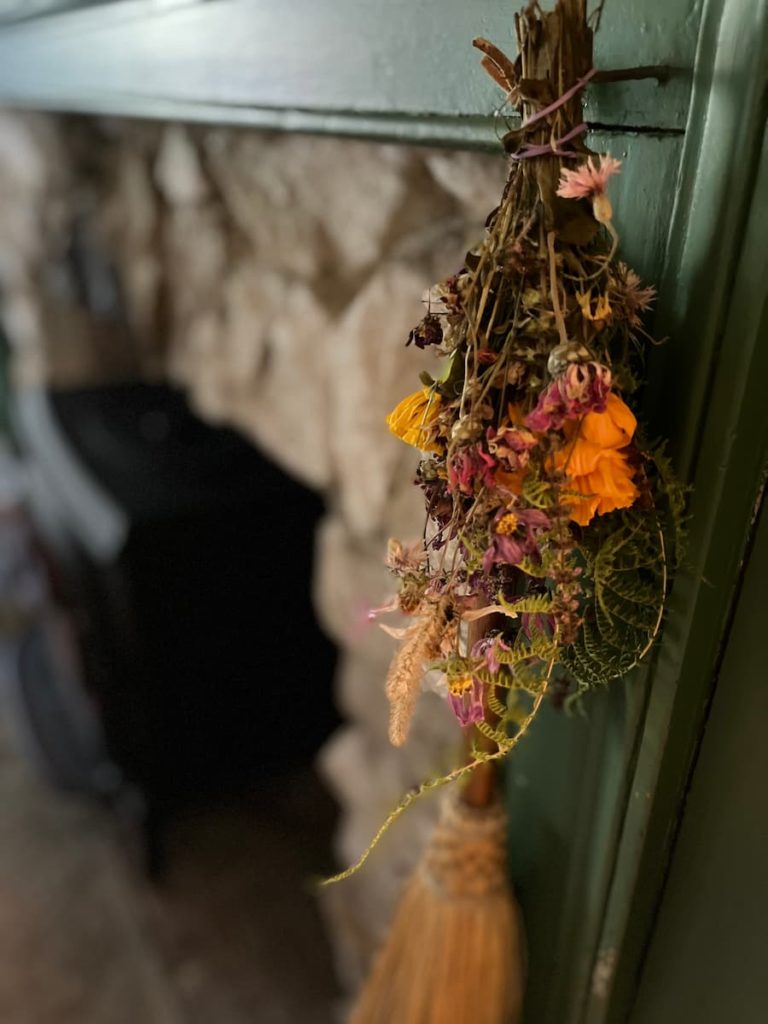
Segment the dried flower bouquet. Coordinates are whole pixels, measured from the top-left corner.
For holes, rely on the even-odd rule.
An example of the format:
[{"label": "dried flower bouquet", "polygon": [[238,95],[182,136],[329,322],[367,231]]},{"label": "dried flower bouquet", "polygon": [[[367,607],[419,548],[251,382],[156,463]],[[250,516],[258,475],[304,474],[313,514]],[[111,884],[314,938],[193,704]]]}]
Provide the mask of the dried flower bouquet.
[{"label": "dried flower bouquet", "polygon": [[486,40],[476,40],[485,67],[504,90],[506,104],[523,112],[523,124],[504,137],[512,168],[499,207],[490,214],[483,240],[467,254],[460,271],[430,290],[425,317],[412,331],[406,343],[433,350],[443,361],[438,375],[422,374],[421,387],[401,401],[388,418],[390,431],[422,452],[416,482],[424,494],[427,515],[423,539],[410,545],[391,540],[386,562],[399,584],[398,594],[383,610],[399,610],[411,618],[405,629],[385,628],[400,641],[385,685],[391,709],[390,738],[395,745],[403,744],[425,674],[430,670],[470,740],[469,758],[452,772],[409,793],[382,827],[380,834],[420,794],[509,753],[525,733],[547,695],[562,701],[629,672],[647,654],[660,629],[668,580],[668,558],[677,552],[685,498],[662,452],[644,438],[630,404],[642,381],[645,314],[656,295],[616,254],[618,243],[608,191],[609,180],[620,172],[620,161],[591,153],[583,143],[577,96],[594,72],[589,72],[558,97],[524,72],[531,18],[517,19],[521,57],[515,65]]}]

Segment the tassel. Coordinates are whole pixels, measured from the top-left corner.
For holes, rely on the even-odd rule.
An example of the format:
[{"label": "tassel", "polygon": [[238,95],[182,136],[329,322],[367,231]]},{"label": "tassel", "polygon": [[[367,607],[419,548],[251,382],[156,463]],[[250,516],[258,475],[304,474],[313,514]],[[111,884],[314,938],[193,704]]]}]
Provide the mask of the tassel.
[{"label": "tassel", "polygon": [[444,799],[441,818],[424,857],[405,890],[383,949],[352,1013],[349,1024],[518,1024],[521,1018],[524,983],[524,938],[520,911],[507,878],[506,849],[506,814],[495,790],[493,766],[485,764],[476,770],[464,792],[452,792]]}]

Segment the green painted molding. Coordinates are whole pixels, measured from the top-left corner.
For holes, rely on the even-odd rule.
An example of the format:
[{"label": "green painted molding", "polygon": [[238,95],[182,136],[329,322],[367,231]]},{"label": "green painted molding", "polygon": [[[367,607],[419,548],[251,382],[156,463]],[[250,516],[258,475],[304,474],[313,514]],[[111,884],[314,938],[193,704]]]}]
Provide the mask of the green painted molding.
[{"label": "green painted molding", "polygon": [[[471,38],[483,34],[514,55],[513,16],[522,0],[292,0],[279,5],[271,0],[125,0],[88,5],[0,27],[0,104],[30,108],[246,125],[259,128],[350,134],[461,147],[494,147],[504,124],[494,115],[500,92],[482,70]],[[639,27],[632,37],[626,32],[626,13],[617,1],[608,3],[596,42],[596,64],[606,69],[663,63],[672,69],[667,83],[645,80],[593,87],[587,98],[587,115],[592,124],[631,130],[683,131],[688,107],[700,0],[641,0],[634,5]]]}]

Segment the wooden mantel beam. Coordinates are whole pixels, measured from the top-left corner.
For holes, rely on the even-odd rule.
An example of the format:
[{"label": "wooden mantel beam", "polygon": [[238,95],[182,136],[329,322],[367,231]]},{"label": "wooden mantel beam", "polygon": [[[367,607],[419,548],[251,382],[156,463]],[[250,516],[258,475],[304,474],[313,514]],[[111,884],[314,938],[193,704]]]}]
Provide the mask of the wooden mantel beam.
[{"label": "wooden mantel beam", "polygon": [[[258,127],[375,136],[428,143],[467,146],[494,146],[505,125],[494,113],[500,94],[478,65],[470,40],[482,34],[513,53],[512,13],[520,5],[510,0],[287,0],[85,0],[52,0],[53,12],[0,26],[0,104],[30,108],[253,125]],[[595,51],[600,67],[608,69],[660,63],[677,69],[665,83],[643,80],[594,86],[588,98],[587,117],[594,124],[625,130],[680,131],[685,125],[697,28],[698,3],[687,0],[691,15],[680,30],[680,4],[646,0],[642,31],[629,35],[620,4],[607,4]]]}]

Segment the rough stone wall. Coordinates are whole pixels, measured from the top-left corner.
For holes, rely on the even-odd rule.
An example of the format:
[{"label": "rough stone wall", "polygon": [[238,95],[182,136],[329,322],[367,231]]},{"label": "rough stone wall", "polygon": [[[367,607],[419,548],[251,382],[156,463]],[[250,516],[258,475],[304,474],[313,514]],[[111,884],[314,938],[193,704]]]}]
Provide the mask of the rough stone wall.
[{"label": "rough stone wall", "polygon": [[[359,855],[385,814],[405,790],[456,757],[457,731],[440,699],[425,694],[408,745],[397,752],[387,742],[387,710],[382,686],[393,642],[365,620],[365,609],[386,599],[390,583],[381,561],[388,535],[412,540],[422,529],[421,497],[411,485],[415,453],[387,434],[383,418],[399,398],[416,387],[416,374],[431,358],[403,347],[409,328],[420,318],[424,288],[453,271],[499,197],[505,169],[499,158],[331,139],[260,134],[244,131],[2,114],[0,118],[0,280],[3,322],[14,349],[18,385],[43,379],[63,385],[137,376],[166,378],[184,387],[202,416],[238,427],[293,474],[325,493],[330,510],[318,536],[314,590],[321,619],[342,649],[337,700],[348,721],[320,755],[321,770],[343,807],[336,852],[344,864]],[[343,982],[354,987],[386,925],[394,898],[430,830],[435,808],[428,800],[398,822],[364,872],[323,895]]]}]

